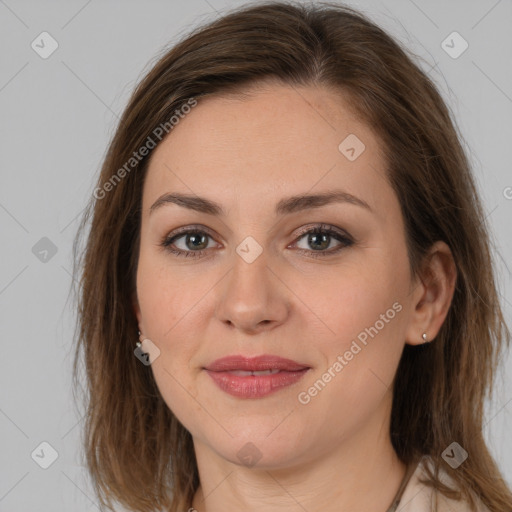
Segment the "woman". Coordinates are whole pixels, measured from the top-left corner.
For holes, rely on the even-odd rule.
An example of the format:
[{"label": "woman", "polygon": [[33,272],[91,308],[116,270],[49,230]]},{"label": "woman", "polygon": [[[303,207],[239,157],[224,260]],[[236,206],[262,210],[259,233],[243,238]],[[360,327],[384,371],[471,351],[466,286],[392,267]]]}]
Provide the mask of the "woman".
[{"label": "woman", "polygon": [[[501,351],[511,340],[498,300],[485,216],[451,116],[432,82],[389,36],[358,12],[340,5],[270,3],[241,8],[195,31],[160,58],[134,92],[111,144],[94,194],[76,240],[77,271],[81,272],[75,377],[83,355],[88,388],[85,448],[86,461],[102,504],[112,508],[115,501],[130,510],[211,511],[221,510],[426,511],[512,510],[512,496],[482,437],[483,407]],[[84,249],[78,246],[88,221],[92,221]]]}]

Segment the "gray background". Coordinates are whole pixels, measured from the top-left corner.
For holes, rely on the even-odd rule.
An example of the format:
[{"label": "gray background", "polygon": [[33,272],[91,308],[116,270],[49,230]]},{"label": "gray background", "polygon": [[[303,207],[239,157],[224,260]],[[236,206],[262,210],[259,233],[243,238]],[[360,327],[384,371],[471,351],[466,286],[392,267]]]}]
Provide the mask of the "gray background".
[{"label": "gray background", "polygon": [[[108,143],[132,89],[160,52],[198,24],[215,18],[240,2],[209,0],[136,2],[132,1],[30,1],[0,0],[0,37],[2,62],[0,67],[1,155],[0,221],[2,240],[2,263],[0,273],[0,307],[3,356],[0,360],[0,511],[98,511],[87,474],[81,465],[79,435],[82,423],[71,394],[72,337],[74,317],[73,304],[66,301],[72,279],[71,246],[80,215],[92,190]],[[421,65],[435,81],[454,113],[469,152],[499,253],[495,253],[503,306],[510,326],[512,295],[509,267],[512,253],[509,218],[512,212],[511,138],[510,117],[512,110],[512,4],[510,0],[452,1],[375,0],[348,4],[359,8],[423,59]],[[493,402],[488,405],[485,437],[508,482],[512,485],[512,446],[510,422],[512,411],[512,356],[504,358]],[[42,469],[30,455],[45,440],[58,451],[58,457],[48,469]],[[45,60],[30,45],[45,30],[58,42],[58,49]],[[451,32],[458,31],[470,46],[457,58],[452,58],[441,45]],[[47,237],[57,250],[56,254],[40,252],[52,245],[42,237]],[[452,52],[460,48],[460,41],[454,41]]]}]

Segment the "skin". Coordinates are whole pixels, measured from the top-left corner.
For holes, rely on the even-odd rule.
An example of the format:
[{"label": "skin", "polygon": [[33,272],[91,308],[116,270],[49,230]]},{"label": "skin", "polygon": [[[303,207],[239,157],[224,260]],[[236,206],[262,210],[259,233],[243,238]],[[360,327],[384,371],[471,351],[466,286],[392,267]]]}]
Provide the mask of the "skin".
[{"label": "skin", "polygon": [[[355,115],[342,95],[323,86],[293,87],[271,83],[252,88],[246,98],[224,95],[203,98],[152,153],[143,192],[141,240],[134,309],[142,334],[162,351],[150,367],[165,402],[192,435],[201,482],[192,505],[198,512],[231,511],[387,511],[407,469],[394,453],[389,434],[393,379],[405,344],[422,344],[422,332],[431,340],[438,334],[451,302],[455,281],[455,269],[448,245],[438,241],[423,275],[415,279],[410,275],[403,222],[397,197],[383,175],[385,166],[376,134]],[[236,398],[221,391],[202,368],[216,359],[231,354],[255,355],[274,354],[306,364],[312,368],[299,382],[260,399]],[[397,302],[403,307],[308,404],[299,403],[298,394],[309,389],[350,347],[357,335],[374,324]],[[277,217],[273,210],[280,199],[294,195],[327,191],[340,188],[366,201],[373,211],[348,203],[337,203]],[[195,258],[175,256],[158,244],[177,228],[197,225],[208,230],[206,254]],[[165,192],[191,193],[218,202],[227,212],[221,218],[167,203],[150,214],[149,207]],[[348,247],[332,236],[321,251],[342,247],[340,252],[314,259],[318,251],[299,230],[324,223],[345,231],[355,242]],[[367,148],[355,161],[349,161],[337,148],[348,134],[356,134]],[[263,252],[249,264],[235,250],[248,235],[256,239]],[[252,466],[245,465],[236,453],[250,441],[261,458]],[[185,235],[174,241],[174,247],[191,252],[199,250]]]}]

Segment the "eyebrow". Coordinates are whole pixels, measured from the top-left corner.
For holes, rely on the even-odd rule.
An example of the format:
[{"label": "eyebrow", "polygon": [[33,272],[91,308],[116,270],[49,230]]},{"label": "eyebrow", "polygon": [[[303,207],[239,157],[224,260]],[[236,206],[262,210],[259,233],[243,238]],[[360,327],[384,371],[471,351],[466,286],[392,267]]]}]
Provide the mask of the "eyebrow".
[{"label": "eyebrow", "polygon": [[[317,208],[334,203],[347,203],[362,207],[373,213],[373,211],[367,202],[349,193],[342,190],[335,190],[331,191],[307,195],[297,195],[282,199],[277,204],[275,210],[276,215],[285,215],[305,210]],[[220,204],[208,199],[194,195],[179,193],[165,193],[156,200],[149,210],[150,214],[161,207],[167,204],[174,204],[188,209],[215,216],[225,216],[225,212]]]}]

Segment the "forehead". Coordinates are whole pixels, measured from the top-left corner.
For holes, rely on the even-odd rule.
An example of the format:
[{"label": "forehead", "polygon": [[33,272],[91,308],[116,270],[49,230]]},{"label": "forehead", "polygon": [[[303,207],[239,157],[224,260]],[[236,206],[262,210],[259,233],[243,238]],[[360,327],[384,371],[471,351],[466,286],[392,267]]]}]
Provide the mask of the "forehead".
[{"label": "forehead", "polygon": [[[146,210],[158,196],[165,192],[176,191],[206,195],[225,204],[223,198],[248,195],[264,198],[279,193],[288,195],[343,187],[350,193],[362,195],[369,202],[375,204],[385,199],[382,189],[386,185],[384,177],[384,165],[377,136],[352,108],[349,98],[337,91],[319,86],[302,87],[272,84],[248,90],[244,95],[215,95],[199,98],[198,103],[172,130],[154,151],[151,158],[145,183],[143,206]],[[360,155],[354,160],[349,159],[343,152],[353,146]]]}]

